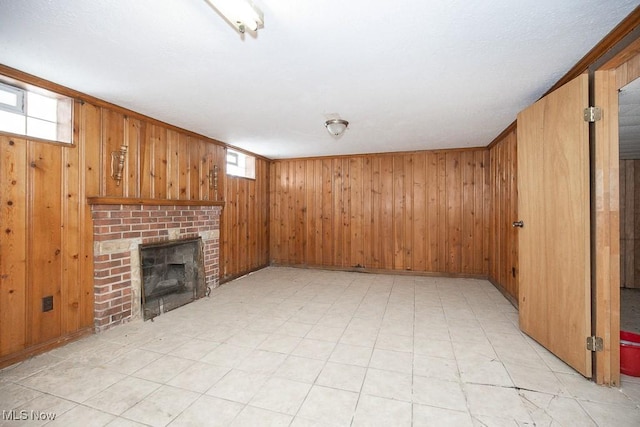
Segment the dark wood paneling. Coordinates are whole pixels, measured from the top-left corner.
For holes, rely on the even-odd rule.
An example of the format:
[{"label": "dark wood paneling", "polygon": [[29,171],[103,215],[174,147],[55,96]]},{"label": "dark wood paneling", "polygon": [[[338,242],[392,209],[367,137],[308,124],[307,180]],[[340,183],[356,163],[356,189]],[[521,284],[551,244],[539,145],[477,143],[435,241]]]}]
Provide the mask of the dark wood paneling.
[{"label": "dark wood paneling", "polygon": [[620,160],[620,252],[621,272],[620,283],[621,287],[630,288],[640,288],[640,234],[635,230],[640,230],[640,160]]},{"label": "dark wood paneling", "polygon": [[490,202],[492,207],[489,224],[488,240],[490,261],[489,266],[489,277],[492,282],[502,289],[516,301],[518,300],[518,284],[517,280],[518,266],[517,231],[512,226],[513,221],[518,221],[517,208],[517,156],[516,133],[515,129],[511,132],[506,134],[504,139],[493,145],[490,150]]},{"label": "dark wood paneling", "polygon": [[277,264],[361,268],[485,276],[488,272],[488,207],[489,176],[485,171],[490,160],[487,149],[338,157],[317,159],[280,160],[272,163],[271,198],[271,261]]}]

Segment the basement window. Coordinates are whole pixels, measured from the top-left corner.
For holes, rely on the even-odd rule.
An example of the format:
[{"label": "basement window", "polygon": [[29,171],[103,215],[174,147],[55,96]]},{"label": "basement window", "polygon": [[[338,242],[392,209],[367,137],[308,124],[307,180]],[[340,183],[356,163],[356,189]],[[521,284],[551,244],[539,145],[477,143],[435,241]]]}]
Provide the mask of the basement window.
[{"label": "basement window", "polygon": [[255,157],[233,150],[227,148],[226,165],[226,174],[251,179],[255,179]]},{"label": "basement window", "polygon": [[72,99],[41,89],[5,83],[0,75],[0,132],[4,132],[51,141],[71,144],[72,140]]}]

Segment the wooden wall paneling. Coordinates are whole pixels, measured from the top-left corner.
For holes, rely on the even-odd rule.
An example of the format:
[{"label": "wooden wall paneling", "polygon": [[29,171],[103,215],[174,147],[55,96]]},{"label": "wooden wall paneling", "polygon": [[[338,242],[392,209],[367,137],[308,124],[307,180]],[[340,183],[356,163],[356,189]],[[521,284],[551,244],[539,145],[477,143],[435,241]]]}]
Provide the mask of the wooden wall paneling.
[{"label": "wooden wall paneling", "polygon": [[508,208],[509,213],[505,221],[504,225],[508,231],[510,237],[506,242],[509,246],[507,257],[511,262],[507,269],[507,275],[513,291],[513,295],[518,296],[518,282],[517,277],[519,269],[519,264],[517,230],[512,227],[512,218],[519,218],[518,212],[517,167],[517,141],[516,132],[514,131],[510,144],[508,163],[510,167],[508,176],[509,180],[509,195],[506,197],[509,203]]},{"label": "wooden wall paneling", "polygon": [[342,254],[341,265],[344,267],[348,267],[353,265],[351,258],[351,230],[352,224],[350,220],[351,205],[352,201],[351,196],[350,165],[349,159],[344,156],[341,160],[342,176],[341,175],[342,190],[342,195],[340,198],[341,211],[340,209],[340,230],[339,234],[342,239]]},{"label": "wooden wall paneling", "polygon": [[373,227],[374,223],[373,212],[373,175],[372,160],[371,156],[364,156],[362,163],[362,173],[361,177],[363,182],[362,185],[362,218],[363,222],[362,233],[363,267],[368,268],[372,267],[373,263],[373,253],[374,249],[372,244],[373,240]]},{"label": "wooden wall paneling", "polygon": [[[180,136],[178,132],[173,130],[166,130],[166,162],[163,168],[166,172],[166,199],[180,199],[180,175],[181,171],[180,166],[181,149],[180,144]],[[163,167],[160,165],[156,165],[156,171],[159,167]]]},{"label": "wooden wall paneling", "polygon": [[84,224],[81,220],[82,204],[81,193],[80,158],[80,150],[78,146],[62,147],[63,180],[62,185],[62,249],[62,273],[60,302],[61,300],[62,334],[65,335],[77,331],[84,326],[82,316],[82,305],[85,300],[83,293],[87,286],[81,273],[82,264],[80,260],[82,253],[82,237],[85,231]]},{"label": "wooden wall paneling", "polygon": [[[333,240],[333,196],[333,172],[331,159],[323,159],[321,172],[323,177],[322,188],[322,234],[322,261],[319,265],[333,265],[333,254],[335,242]],[[289,248],[283,248],[285,251]]]},{"label": "wooden wall paneling", "polygon": [[299,160],[293,162],[292,179],[293,189],[294,217],[292,227],[292,255],[294,264],[302,264],[305,257],[307,242],[306,216],[305,177],[305,161]]},{"label": "wooden wall paneling", "polygon": [[141,130],[143,123],[139,120],[125,115],[125,131],[124,142],[128,147],[127,160],[124,175],[126,175],[126,185],[123,189],[125,197],[140,197],[140,152]]},{"label": "wooden wall paneling", "polygon": [[22,350],[27,345],[27,307],[30,296],[27,287],[28,218],[26,194],[28,194],[27,163],[27,143],[22,139],[0,135],[0,218],[2,238],[0,242],[0,357]]},{"label": "wooden wall paneling", "polygon": [[[154,192],[152,198],[165,199],[169,198],[168,190],[169,174],[168,168],[169,158],[167,137],[168,131],[167,129],[158,125],[153,125],[150,140],[153,147],[151,160],[153,164],[153,168],[151,172],[151,176],[153,180],[153,186]],[[175,199],[178,199],[175,192],[170,195]],[[174,182],[174,186],[178,183]]]},{"label": "wooden wall paneling", "polygon": [[[199,198],[202,200],[214,200],[213,179],[213,167],[215,164],[215,145],[204,141],[200,141],[200,153],[201,157],[200,162],[200,181]],[[208,179],[211,174],[211,181]]]},{"label": "wooden wall paneling", "polygon": [[223,211],[224,223],[223,241],[224,255],[224,274],[231,276],[235,270],[235,264],[236,258],[239,248],[232,248],[232,242],[238,242],[238,225],[235,219],[236,206],[238,202],[237,197],[236,180],[232,177],[227,178],[227,185],[225,191],[225,207]]},{"label": "wooden wall paneling", "polygon": [[282,263],[345,268],[363,267],[372,269],[405,270],[486,276],[488,272],[488,217],[490,196],[489,191],[489,151],[480,149],[436,152],[347,156],[329,158],[275,161],[271,170],[278,175],[270,192],[272,211],[280,220],[271,230],[280,230],[281,235],[271,234],[271,248],[280,251],[278,256],[271,255]]},{"label": "wooden wall paneling", "polygon": [[90,206],[85,201],[87,196],[103,196],[100,189],[102,169],[101,164],[101,113],[100,108],[86,102],[82,103],[75,102],[73,106],[76,110],[74,128],[74,133],[78,135],[74,140],[78,147],[81,171],[80,194],[82,201],[82,207],[80,221],[82,229],[81,238],[81,256],[82,266],[79,280],[82,284],[82,298],[80,308],[81,325],[87,327],[93,324],[94,318],[93,271],[94,267],[93,261],[93,223]]},{"label": "wooden wall paneling", "polygon": [[257,262],[261,267],[269,264],[269,233],[270,229],[269,204],[269,178],[270,170],[268,161],[261,159],[257,160],[259,166],[258,171],[261,178],[259,184],[256,196],[258,200],[259,218],[259,228],[257,231],[259,246],[258,244],[259,256]]},{"label": "wooden wall paneling", "polygon": [[150,199],[155,197],[155,145],[154,143],[156,130],[154,125],[146,125],[144,128],[145,132],[141,132],[141,137],[139,153],[140,158],[139,162],[140,166],[140,180],[139,187],[140,197]]},{"label": "wooden wall paneling", "polygon": [[518,285],[517,278],[518,268],[517,231],[511,226],[512,222],[518,220],[517,205],[517,156],[516,133],[515,129],[505,135],[503,139],[499,141],[491,147],[490,152],[489,184],[491,189],[490,212],[490,229],[488,233],[489,243],[488,253],[491,258],[488,267],[490,280],[497,285],[513,298],[512,301],[518,301]]},{"label": "wooden wall paneling", "polygon": [[282,195],[283,199],[282,200],[281,235],[281,262],[288,263],[292,263],[290,256],[290,244],[292,240],[291,235],[291,222],[294,218],[293,213],[292,197],[291,193],[292,191],[290,183],[291,176],[290,171],[291,163],[286,163],[282,165],[281,181]]},{"label": "wooden wall paneling", "polygon": [[[230,249],[230,271],[235,271],[240,270],[241,254],[246,251],[245,240],[242,234],[243,223],[240,217],[240,213],[243,207],[244,201],[240,191],[241,191],[240,180],[236,177],[229,177],[228,181],[231,192],[230,196],[231,208],[229,211],[229,223],[231,224],[232,230],[230,235],[231,239],[228,240],[228,246]],[[232,248],[234,243],[237,245],[236,248]]]},{"label": "wooden wall paneling", "polygon": [[426,189],[426,209],[425,213],[426,217],[426,243],[425,241],[426,258],[425,271],[444,271],[443,264],[442,249],[446,241],[438,239],[444,238],[444,228],[439,226],[440,222],[441,206],[440,202],[441,194],[440,186],[441,182],[440,175],[440,154],[431,152],[426,154],[426,159],[425,163],[426,175],[425,181]]},{"label": "wooden wall paneling", "polygon": [[493,209],[491,187],[491,173],[490,168],[491,162],[490,155],[490,151],[486,150],[484,154],[485,167],[484,170],[484,187],[485,189],[483,202],[484,210],[484,218],[483,222],[484,236],[484,252],[483,267],[489,276],[490,245],[489,237],[492,231],[491,229],[490,216]]},{"label": "wooden wall paneling", "polygon": [[303,260],[309,260],[316,259],[316,251],[318,240],[317,232],[318,216],[316,210],[316,197],[319,192],[315,190],[316,187],[315,160],[309,160],[305,162],[304,178],[304,182],[306,190],[303,194],[305,199],[305,211],[307,218],[303,233],[306,237],[305,251],[303,255]]},{"label": "wooden wall paneling", "polygon": [[227,231],[225,238],[225,251],[226,274],[232,274],[237,268],[237,261],[240,251],[239,247],[233,248],[231,243],[235,242],[238,246],[244,243],[240,239],[240,225],[236,217],[240,201],[238,195],[238,179],[230,176],[227,180],[227,190],[226,205],[227,211],[225,217],[225,231]]},{"label": "wooden wall paneling", "polygon": [[365,265],[364,252],[363,230],[364,226],[364,185],[364,173],[363,157],[354,157],[349,159],[349,181],[350,195],[348,224],[350,224],[350,261],[349,266],[354,267],[361,267]]},{"label": "wooden wall paneling", "polygon": [[455,152],[449,152],[445,154],[446,167],[445,171],[446,181],[446,232],[447,256],[445,265],[446,271],[453,272],[461,272],[461,264],[462,205],[461,176],[461,168],[460,164],[459,153]]},{"label": "wooden wall paneling", "polygon": [[404,231],[405,221],[404,214],[407,210],[405,189],[404,185],[405,181],[404,155],[394,155],[392,158],[392,166],[391,173],[393,181],[391,216],[391,222],[392,238],[389,242],[392,244],[392,268],[400,270],[404,268],[405,258],[405,235]]},{"label": "wooden wall paneling", "polygon": [[640,189],[640,160],[620,160],[620,237],[621,287],[630,288],[640,288],[640,239],[636,230],[640,230],[640,198],[638,195],[638,189]]},{"label": "wooden wall paneling", "polygon": [[331,237],[334,243],[333,253],[329,265],[343,266],[344,262],[344,241],[342,217],[344,208],[343,189],[343,179],[342,158],[337,158],[331,160],[333,175],[332,203],[333,209],[330,216],[332,219],[332,232]]},{"label": "wooden wall paneling", "polygon": [[[497,237],[498,229],[496,226],[497,222],[497,213],[496,215],[497,207],[494,203],[491,210],[490,219],[491,224],[490,229],[494,232],[489,235],[489,254],[490,259],[489,266],[489,277],[491,278],[495,277],[496,273],[500,269],[497,265],[501,258],[497,252],[497,246],[494,242],[499,238]],[[490,151],[490,163],[491,179],[498,176],[497,168],[498,162],[496,153],[500,152],[495,144]],[[498,188],[500,181],[499,179],[495,179],[491,188],[491,201],[497,200]]]},{"label": "wooden wall paneling", "polygon": [[197,138],[191,137],[186,137],[188,145],[186,153],[189,158],[189,164],[188,168],[189,172],[188,178],[189,184],[188,196],[187,199],[194,200],[201,200],[201,182],[204,182],[201,178],[201,143]]},{"label": "wooden wall paneling", "polygon": [[282,202],[283,198],[281,181],[282,177],[282,162],[272,162],[270,167],[271,171],[270,178],[270,210],[271,214],[270,223],[270,235],[271,237],[269,246],[270,258],[271,262],[279,263],[283,262],[281,257],[282,251],[281,246],[283,240],[281,236],[281,230],[283,225],[282,212]]},{"label": "wooden wall paneling", "polygon": [[237,233],[237,240],[235,240],[240,248],[236,261],[236,268],[243,271],[245,268],[248,255],[248,244],[249,240],[248,229],[248,223],[249,219],[248,215],[249,211],[248,200],[248,187],[249,181],[241,178],[234,178],[235,183],[237,190],[238,203],[235,204],[236,210],[234,217],[234,219],[239,225]]},{"label": "wooden wall paneling", "polygon": [[227,178],[226,171],[226,152],[227,154],[226,147],[218,146],[216,152],[216,160],[218,167],[218,194],[219,200],[223,200],[225,196]]},{"label": "wooden wall paneling", "polygon": [[270,222],[269,213],[269,175],[270,173],[269,162],[263,159],[257,159],[257,175],[258,179],[256,184],[256,203],[254,204],[258,212],[258,220],[255,221],[256,227],[255,233],[253,238],[257,240],[258,244],[257,249],[257,258],[251,268],[256,268],[268,265],[269,261],[269,226]]},{"label": "wooden wall paneling", "polygon": [[381,179],[381,166],[380,157],[371,157],[371,191],[372,197],[371,208],[372,212],[370,245],[371,257],[371,263],[366,267],[375,268],[381,268],[382,250],[381,227],[382,217],[382,202]]},{"label": "wooden wall paneling", "polygon": [[102,125],[101,123],[102,117],[100,108],[86,102],[84,103],[75,103],[76,107],[76,123],[73,130],[78,133],[78,143],[84,154],[81,158],[84,164],[83,172],[85,189],[85,194],[91,196],[103,196],[105,195],[101,190],[102,175],[109,173],[102,168],[102,137],[101,133]]},{"label": "wooden wall paneling", "polygon": [[475,151],[475,162],[476,166],[475,173],[475,199],[476,206],[474,220],[474,236],[482,243],[477,245],[475,253],[474,272],[481,274],[488,274],[488,263],[489,245],[488,241],[489,235],[489,213],[491,208],[490,204],[491,196],[489,182],[489,150]]},{"label": "wooden wall paneling", "polygon": [[381,173],[380,177],[381,209],[381,216],[378,230],[379,234],[381,250],[380,253],[380,268],[386,268],[393,269],[394,253],[394,244],[393,215],[394,201],[393,192],[394,188],[393,183],[393,156],[382,156],[380,163],[380,167]]},{"label": "wooden wall paneling", "polygon": [[238,223],[237,238],[236,242],[240,248],[236,257],[236,269],[243,270],[246,264],[248,253],[248,232],[247,228],[249,219],[248,216],[248,188],[246,179],[234,178],[238,201],[235,205],[236,209],[234,220]]},{"label": "wooden wall paneling", "polygon": [[636,238],[635,233],[635,222],[636,208],[637,204],[635,194],[635,162],[632,160],[624,160],[620,162],[621,166],[621,188],[625,187],[624,197],[621,196],[621,278],[621,283],[622,287],[634,287],[635,277],[635,242]]},{"label": "wooden wall paneling", "polygon": [[[179,187],[177,199],[186,200],[190,199],[191,183],[191,172],[190,168],[191,154],[192,149],[189,144],[190,140],[189,136],[179,132],[178,139],[177,164],[173,164],[172,167],[178,167]],[[171,174],[171,170],[168,170],[167,174]]]},{"label": "wooden wall paneling", "polygon": [[437,153],[437,182],[436,186],[438,194],[437,209],[438,209],[437,222],[433,223],[434,230],[438,230],[437,240],[436,238],[438,254],[437,256],[436,271],[448,271],[450,262],[448,249],[450,245],[448,233],[448,209],[447,186],[447,166],[445,153]]},{"label": "wooden wall paneling", "polygon": [[626,287],[626,267],[627,263],[625,258],[626,254],[627,237],[626,224],[626,214],[627,210],[626,203],[627,198],[626,191],[626,172],[627,166],[626,164],[627,160],[620,160],[620,179],[619,183],[620,201],[620,235],[621,237],[620,242],[621,264],[621,287]]},{"label": "wooden wall paneling", "polygon": [[630,206],[631,212],[631,216],[627,218],[630,222],[626,224],[626,229],[631,231],[630,235],[625,236],[620,239],[627,238],[629,242],[626,253],[631,252],[629,263],[626,267],[628,276],[627,287],[632,288],[640,288],[640,255],[640,240],[638,235],[635,231],[640,229],[640,194],[637,193],[640,188],[640,161],[636,160],[631,160],[632,168],[631,181],[627,183],[628,187],[627,198],[631,200]]},{"label": "wooden wall paneling", "polygon": [[460,153],[461,177],[462,181],[461,196],[462,203],[461,208],[462,210],[461,233],[461,271],[467,273],[474,273],[474,259],[478,251],[475,246],[482,244],[481,235],[474,239],[476,203],[477,198],[475,192],[476,187],[475,176],[475,171],[476,167],[475,163],[474,152],[470,151],[464,151]]},{"label": "wooden wall paneling", "polygon": [[[227,280],[249,272],[267,265],[271,261],[277,263],[288,263],[280,259],[277,246],[270,247],[269,233],[277,233],[284,237],[286,233],[280,230],[287,225],[279,220],[269,221],[270,200],[276,199],[269,196],[269,192],[275,193],[280,191],[276,179],[270,180],[271,176],[276,176],[278,172],[270,173],[270,167],[275,169],[276,165],[270,166],[268,162],[262,159],[256,159],[256,180],[237,177],[228,177],[226,181],[225,198],[226,202],[223,210],[222,227],[222,249],[221,267],[223,279]],[[278,212],[274,217],[280,215],[281,210],[276,208],[278,204],[271,204],[273,210]]]},{"label": "wooden wall paneling", "polygon": [[[221,181],[224,175],[223,169],[219,166],[218,153],[218,146],[214,144],[208,143],[206,144],[207,158],[207,181],[205,184],[209,200],[223,200],[225,197],[220,195],[219,187],[221,186]],[[217,174],[215,171],[217,166]],[[217,175],[217,183],[215,178]]]},{"label": "wooden wall paneling", "polygon": [[250,270],[256,261],[257,257],[256,248],[256,240],[257,236],[254,234],[256,230],[258,206],[254,204],[255,202],[255,196],[256,180],[244,179],[242,181],[244,192],[244,203],[243,210],[240,214],[243,222],[243,237],[245,240],[246,253],[240,260],[240,268],[244,271]]},{"label": "wooden wall paneling", "polygon": [[414,172],[412,176],[411,188],[413,209],[412,216],[412,250],[411,269],[415,271],[428,271],[427,264],[429,240],[429,233],[427,229],[427,220],[428,216],[427,203],[428,196],[427,187],[427,157],[426,153],[417,153],[413,158],[413,162]]},{"label": "wooden wall paneling", "polygon": [[114,197],[124,197],[128,179],[127,175],[124,170],[122,176],[122,180],[119,185],[116,180],[112,178],[112,170],[117,169],[117,158],[112,160],[112,153],[119,153],[121,146],[126,145],[125,136],[125,119],[123,114],[104,108],[102,110],[102,142],[103,148],[102,167],[105,172],[103,176],[104,195]]},{"label": "wooden wall paneling", "polygon": [[[29,344],[41,343],[60,336],[61,332],[62,232],[63,219],[62,214],[62,149],[58,145],[28,141],[29,169],[28,175],[31,187],[27,193],[29,198],[29,216],[30,220],[29,237],[35,243],[30,245],[28,258],[30,263],[28,282],[31,286],[29,299],[30,335]],[[53,310],[44,312],[42,297],[53,296]]]},{"label": "wooden wall paneling", "polygon": [[634,160],[633,163],[633,180],[631,184],[632,185],[633,203],[633,214],[631,219],[632,223],[628,224],[628,228],[632,228],[634,231],[631,244],[633,245],[631,249],[633,252],[633,259],[628,266],[628,270],[631,270],[632,279],[627,284],[628,287],[635,288],[640,288],[640,240],[638,235],[635,230],[640,230],[640,195],[638,195],[636,189],[640,189],[640,161]]},{"label": "wooden wall paneling", "polygon": [[261,184],[265,181],[267,176],[262,171],[263,162],[256,160],[256,177],[261,176],[264,178],[251,181],[251,185],[249,189],[249,207],[250,211],[249,234],[249,243],[251,250],[251,256],[248,268],[253,269],[260,265],[263,258],[261,247],[261,236],[265,235],[267,227],[262,226],[263,221],[262,218],[263,208],[262,210]]},{"label": "wooden wall paneling", "polygon": [[404,156],[404,181],[403,185],[404,191],[404,202],[405,206],[403,227],[404,231],[404,262],[402,268],[404,270],[412,270],[413,260],[413,249],[416,239],[413,228],[413,216],[415,213],[413,198],[414,198],[413,185],[413,176],[415,172],[414,165],[414,159],[417,155],[413,154]]},{"label": "wooden wall paneling", "polygon": [[199,172],[198,177],[198,189],[197,200],[212,200],[209,187],[209,172],[213,168],[210,167],[209,150],[209,146],[214,145],[202,140],[198,140],[199,162],[198,168]]}]

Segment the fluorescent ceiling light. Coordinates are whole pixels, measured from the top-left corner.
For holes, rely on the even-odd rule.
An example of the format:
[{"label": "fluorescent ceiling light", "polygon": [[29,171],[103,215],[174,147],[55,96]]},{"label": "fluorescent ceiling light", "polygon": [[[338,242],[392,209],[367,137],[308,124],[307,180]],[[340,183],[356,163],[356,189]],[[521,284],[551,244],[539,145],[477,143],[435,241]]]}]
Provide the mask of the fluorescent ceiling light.
[{"label": "fluorescent ceiling light", "polygon": [[210,5],[242,34],[247,30],[255,32],[259,29],[264,27],[263,13],[249,0],[206,0]]}]

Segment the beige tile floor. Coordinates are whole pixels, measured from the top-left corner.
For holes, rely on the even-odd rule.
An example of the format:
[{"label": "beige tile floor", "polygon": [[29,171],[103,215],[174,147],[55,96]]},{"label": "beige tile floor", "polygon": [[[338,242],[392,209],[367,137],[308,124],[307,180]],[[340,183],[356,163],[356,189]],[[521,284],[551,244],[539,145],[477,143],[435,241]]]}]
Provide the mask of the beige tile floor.
[{"label": "beige tile floor", "polygon": [[[46,422],[33,419],[42,413],[57,414],[49,426],[263,426],[595,426],[640,426],[640,379],[624,376],[621,389],[597,386],[579,375],[519,331],[516,311],[489,282],[480,280],[381,275],[284,268],[268,268],[217,288],[208,297],[156,318],[154,322],[136,321],[76,342],[0,371],[0,409],[5,411],[0,425],[42,425]],[[26,417],[27,421],[6,421],[9,414]]]}]

